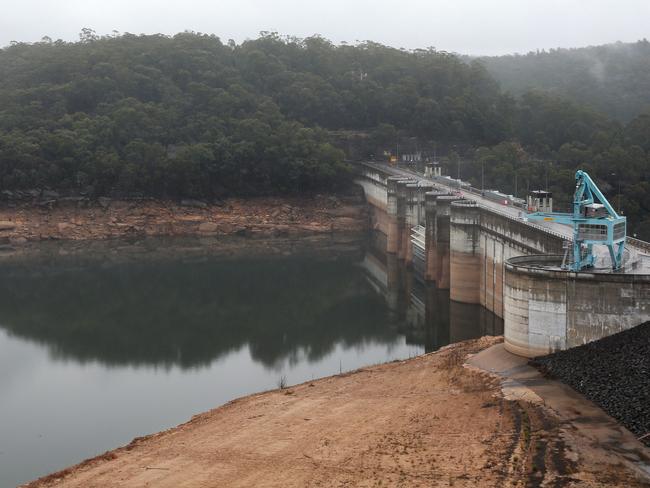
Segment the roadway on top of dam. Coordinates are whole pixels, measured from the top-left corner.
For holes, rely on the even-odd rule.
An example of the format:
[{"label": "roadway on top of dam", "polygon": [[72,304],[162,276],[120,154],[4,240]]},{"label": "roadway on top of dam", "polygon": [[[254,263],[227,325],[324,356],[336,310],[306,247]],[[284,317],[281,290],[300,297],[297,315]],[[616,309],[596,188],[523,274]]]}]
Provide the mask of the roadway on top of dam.
[{"label": "roadway on top of dam", "polygon": [[[570,225],[548,222],[531,223],[525,219],[527,212],[519,208],[506,206],[488,199],[476,193],[441,183],[440,181],[430,179],[421,174],[411,170],[390,165],[385,163],[371,162],[362,162],[366,166],[377,169],[387,174],[412,179],[419,183],[425,183],[439,189],[453,192],[459,196],[476,202],[482,207],[492,212],[503,215],[509,218],[518,220],[525,224],[556,235],[569,241],[572,240],[573,229]],[[628,255],[623,268],[623,273],[640,274],[650,274],[650,248],[643,245],[643,241],[631,242],[629,236],[625,247]],[[596,266],[592,271],[603,272],[611,272],[608,253],[606,246],[597,246],[593,249],[597,259]]]}]

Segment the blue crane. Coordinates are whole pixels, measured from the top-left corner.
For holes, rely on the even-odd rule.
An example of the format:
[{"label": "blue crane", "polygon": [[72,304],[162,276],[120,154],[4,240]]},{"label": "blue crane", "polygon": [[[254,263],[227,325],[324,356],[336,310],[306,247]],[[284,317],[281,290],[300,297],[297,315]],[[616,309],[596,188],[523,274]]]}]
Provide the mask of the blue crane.
[{"label": "blue crane", "polygon": [[626,217],[619,216],[590,177],[585,171],[579,170],[575,174],[576,186],[573,201],[573,213],[554,213],[536,212],[528,215],[528,220],[533,220],[573,225],[573,262],[565,267],[573,271],[577,272],[594,266],[595,257],[593,253],[593,245],[604,245],[608,247],[613,270],[621,269],[626,237]]}]

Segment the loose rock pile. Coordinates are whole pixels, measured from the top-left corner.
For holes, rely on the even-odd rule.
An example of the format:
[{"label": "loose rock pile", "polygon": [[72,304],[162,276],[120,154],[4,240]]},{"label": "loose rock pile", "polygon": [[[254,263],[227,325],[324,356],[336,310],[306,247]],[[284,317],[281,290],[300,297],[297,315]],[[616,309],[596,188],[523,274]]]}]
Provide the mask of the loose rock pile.
[{"label": "loose rock pile", "polygon": [[534,359],[531,363],[543,372],[561,380],[587,397],[624,425],[646,444],[650,446],[650,409],[650,321],[634,328],[579,347]]}]

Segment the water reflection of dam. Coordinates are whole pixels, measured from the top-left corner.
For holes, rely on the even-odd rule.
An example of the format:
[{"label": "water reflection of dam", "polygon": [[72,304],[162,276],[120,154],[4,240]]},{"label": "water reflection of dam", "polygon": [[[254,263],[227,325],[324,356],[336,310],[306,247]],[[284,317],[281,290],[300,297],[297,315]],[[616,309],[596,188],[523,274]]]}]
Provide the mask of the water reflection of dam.
[{"label": "water reflection of dam", "polygon": [[419,270],[407,267],[397,256],[386,252],[386,236],[380,232],[373,232],[367,250],[361,265],[366,273],[366,278],[373,288],[383,295],[394,321],[412,344],[425,344],[425,351],[430,352],[448,344],[486,335],[499,335],[503,333],[503,321],[495,315],[478,304],[468,304],[451,301],[449,290],[437,288],[434,283],[424,281]]}]

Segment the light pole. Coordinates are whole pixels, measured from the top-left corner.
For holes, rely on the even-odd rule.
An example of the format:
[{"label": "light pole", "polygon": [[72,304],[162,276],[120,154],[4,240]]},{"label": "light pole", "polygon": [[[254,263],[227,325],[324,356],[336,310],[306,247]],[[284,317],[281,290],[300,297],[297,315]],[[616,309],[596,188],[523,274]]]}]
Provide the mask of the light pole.
[{"label": "light pole", "polygon": [[481,194],[483,197],[484,193],[484,161],[482,158],[481,163]]}]

